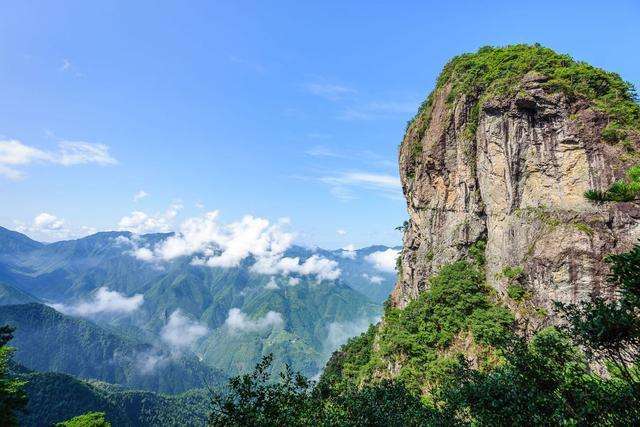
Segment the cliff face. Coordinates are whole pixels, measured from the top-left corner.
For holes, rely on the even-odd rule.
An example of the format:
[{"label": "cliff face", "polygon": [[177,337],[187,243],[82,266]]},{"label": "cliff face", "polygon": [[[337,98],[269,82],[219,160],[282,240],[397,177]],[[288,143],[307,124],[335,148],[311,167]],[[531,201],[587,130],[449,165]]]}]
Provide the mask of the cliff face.
[{"label": "cliff face", "polygon": [[640,206],[633,202],[596,205],[582,196],[587,189],[604,189],[623,176],[626,169],[637,162],[640,139],[637,132],[627,131],[618,141],[606,142],[604,136],[614,120],[597,93],[591,97],[558,89],[551,77],[535,70],[511,76],[509,89],[490,93],[491,80],[479,89],[461,90],[462,73],[450,64],[443,74],[435,91],[408,128],[400,148],[400,173],[410,219],[406,227],[397,284],[392,294],[393,305],[402,308],[428,286],[428,279],[444,265],[465,257],[473,243],[486,240],[486,282],[503,296],[509,282],[504,273],[509,269],[518,271],[531,292],[535,306],[551,308],[552,301],[575,302],[592,292],[608,294],[606,255],[627,250],[640,239]]}]

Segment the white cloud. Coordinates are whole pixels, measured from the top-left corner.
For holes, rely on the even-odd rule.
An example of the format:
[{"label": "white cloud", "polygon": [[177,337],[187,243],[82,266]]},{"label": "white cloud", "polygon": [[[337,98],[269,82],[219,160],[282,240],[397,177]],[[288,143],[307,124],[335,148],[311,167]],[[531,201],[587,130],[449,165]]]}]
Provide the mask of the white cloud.
[{"label": "white cloud", "polygon": [[207,327],[199,323],[188,318],[178,309],[171,314],[167,323],[161,330],[161,338],[170,345],[179,348],[186,348],[192,345],[201,337],[208,333]]},{"label": "white cloud", "polygon": [[354,259],[357,257],[357,253],[353,244],[349,244],[343,248],[341,253],[340,256],[347,259]]},{"label": "white cloud", "polygon": [[17,140],[2,140],[0,143],[0,164],[19,165],[29,164],[34,161],[41,160],[48,161],[52,160],[52,155],[36,148],[28,146]]},{"label": "white cloud", "polygon": [[35,216],[32,221],[28,222],[18,220],[14,220],[14,229],[19,232],[31,235],[35,238],[48,242],[57,240],[82,237],[93,234],[97,231],[94,227],[86,226],[75,227],[67,225],[66,221],[51,213],[43,212]]},{"label": "white cloud", "polygon": [[140,260],[150,262],[154,260],[154,256],[153,252],[149,249],[145,247],[134,248],[133,253],[134,257]]},{"label": "white cloud", "polygon": [[388,250],[375,252],[365,257],[365,260],[373,264],[374,268],[384,272],[395,272],[395,268],[397,259],[400,253],[400,250],[390,249],[386,249]]},{"label": "white cloud", "polygon": [[173,356],[161,353],[158,348],[153,348],[146,351],[136,353],[135,358],[135,362],[136,366],[142,374],[147,375],[155,371],[155,369],[165,365],[170,362]]},{"label": "white cloud", "polygon": [[364,189],[377,192],[386,197],[399,200],[402,199],[401,186],[400,180],[397,176],[355,171],[357,172],[350,172],[329,176],[321,177],[320,181],[330,186],[332,194],[336,197],[344,200],[348,200],[354,198],[354,189]]},{"label": "white cloud", "polygon": [[396,117],[400,115],[413,115],[418,110],[419,102],[415,101],[406,102],[388,101],[375,101],[365,104],[351,107],[344,110],[341,115],[340,118],[344,120],[369,120]]},{"label": "white cloud", "polygon": [[320,157],[341,158],[346,158],[346,156],[335,151],[325,146],[315,146],[305,151],[305,154],[315,157]]},{"label": "white cloud", "polygon": [[103,144],[90,143],[79,141],[62,141],[58,143],[60,151],[57,155],[55,162],[65,166],[91,163],[95,163],[101,165],[112,165],[118,162],[109,153],[109,147]]},{"label": "white cloud", "polygon": [[[290,220],[282,217],[277,223],[270,223],[267,219],[246,215],[241,220],[224,225],[218,221],[219,211],[211,211],[200,217],[190,218],[183,222],[178,232],[152,247],[137,247],[132,254],[142,260],[155,262],[168,261],[181,257],[193,256],[192,265],[227,268],[239,266],[243,260],[252,257],[255,261],[251,268],[255,272],[269,275],[284,274],[314,275],[319,280],[335,280],[342,274],[336,262],[315,255],[303,261],[298,258],[284,257],[284,252],[292,245],[293,235],[283,230]],[[130,229],[137,224],[147,224],[148,216],[139,215],[135,218],[126,217],[126,225],[130,227],[121,227]]]},{"label": "white cloud", "polygon": [[105,313],[110,314],[115,314],[122,313],[127,314],[138,310],[143,303],[144,299],[143,294],[138,294],[128,297],[116,291],[111,291],[106,287],[100,287],[90,300],[80,302],[74,305],[52,304],[53,308],[66,314],[81,316],[88,316]]},{"label": "white cloud", "polygon": [[271,224],[268,220],[249,215],[245,216],[239,221],[224,225],[217,221],[218,211],[206,213],[203,217],[191,218],[183,223],[179,232],[156,247],[154,251],[157,256],[166,261],[178,257],[198,254],[202,255],[194,260],[194,264],[212,267],[237,267],[241,261],[250,256],[258,258],[267,257],[279,257],[291,244],[294,236],[281,230],[283,223]]},{"label": "white cloud", "polygon": [[149,194],[143,190],[139,190],[134,196],[132,201],[137,202],[148,196]]},{"label": "white cloud", "polygon": [[270,290],[274,290],[279,289],[279,287],[276,282],[274,277],[271,277],[267,284],[266,284],[264,288]]},{"label": "white cloud", "polygon": [[34,163],[47,163],[68,166],[91,163],[102,165],[112,165],[118,163],[109,153],[109,149],[107,145],[82,142],[59,141],[57,152],[47,151],[23,144],[20,140],[0,140],[0,174],[11,180],[18,180],[24,178],[24,172],[14,167],[19,166],[25,166]]},{"label": "white cloud", "polygon": [[166,232],[171,231],[173,225],[173,221],[183,207],[181,203],[173,202],[165,212],[159,213],[154,215],[150,215],[141,211],[134,211],[128,216],[123,217],[118,224],[118,229],[134,232],[132,233],[140,234],[156,232]]},{"label": "white cloud", "polygon": [[372,284],[379,284],[383,283],[384,279],[383,277],[374,275],[369,275],[365,273],[362,274],[362,275],[365,279],[369,280]]},{"label": "white cloud", "polygon": [[14,221],[16,230],[22,233],[27,233],[35,235],[46,240],[67,238],[71,235],[71,231],[65,226],[65,221],[50,213],[42,212],[36,216],[30,224],[20,221]]},{"label": "white cloud", "polygon": [[198,209],[204,209],[204,207],[205,207],[203,203],[199,201],[198,200],[195,204],[195,207]]},{"label": "white cloud", "polygon": [[81,226],[79,230],[79,236],[82,237],[92,235],[96,233],[97,231],[98,230],[94,227],[88,226]]},{"label": "white cloud", "polygon": [[4,165],[0,164],[0,176],[3,176],[8,179],[12,181],[18,181],[24,178],[25,174],[22,172]]},{"label": "white cloud", "polygon": [[347,235],[347,231],[343,229],[340,229],[336,230],[336,232],[338,235],[343,236]]},{"label": "white cloud", "polygon": [[269,311],[264,317],[253,320],[251,319],[238,308],[233,308],[229,310],[227,319],[225,320],[225,324],[231,332],[235,332],[239,331],[244,332],[248,332],[265,330],[269,328],[277,328],[282,326],[284,322],[281,314],[274,311]]},{"label": "white cloud", "polygon": [[312,94],[332,101],[336,101],[341,99],[348,95],[356,93],[354,89],[344,86],[335,84],[325,83],[310,83],[305,86],[307,91]]},{"label": "white cloud", "polygon": [[288,283],[291,286],[295,286],[299,284],[300,282],[300,278],[296,277],[290,277]]},{"label": "white cloud", "polygon": [[43,212],[36,216],[33,223],[34,228],[40,231],[44,231],[48,230],[53,231],[57,231],[62,229],[64,225],[64,220],[58,219],[56,216],[49,213]]},{"label": "white cloud", "polygon": [[71,61],[63,57],[62,64],[59,69],[61,71],[67,71],[71,69],[72,67]]},{"label": "white cloud", "polygon": [[335,280],[342,274],[337,262],[315,255],[313,255],[302,262],[299,257],[289,257],[273,258],[265,257],[258,259],[252,267],[253,271],[263,274],[279,274],[288,275],[292,274],[307,275],[315,275],[318,281],[327,280]]},{"label": "white cloud", "polygon": [[63,57],[62,62],[62,63],[58,69],[60,71],[73,74],[76,77],[84,77],[84,74],[78,71],[75,66],[69,59]]}]

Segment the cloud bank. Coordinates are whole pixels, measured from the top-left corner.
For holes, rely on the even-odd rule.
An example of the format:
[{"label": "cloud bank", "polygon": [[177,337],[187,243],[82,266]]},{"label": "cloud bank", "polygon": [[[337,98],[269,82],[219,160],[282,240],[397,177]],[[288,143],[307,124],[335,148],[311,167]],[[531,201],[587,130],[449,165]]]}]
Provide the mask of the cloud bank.
[{"label": "cloud bank", "polygon": [[188,318],[178,309],[171,314],[167,323],[161,330],[161,337],[163,341],[176,348],[187,348],[194,344],[198,339],[208,333],[208,328],[201,324]]},{"label": "cloud bank", "polygon": [[65,314],[80,316],[85,317],[100,314],[128,314],[138,310],[143,303],[144,299],[143,294],[138,294],[128,297],[116,291],[111,291],[106,287],[101,287],[96,292],[91,300],[82,301],[74,305],[56,304],[52,304],[52,307]]},{"label": "cloud bank", "polygon": [[330,193],[341,200],[350,200],[355,198],[356,190],[366,190],[375,192],[385,197],[395,200],[401,200],[402,196],[400,179],[396,176],[392,175],[358,171],[354,171],[321,177],[319,181],[330,186]]},{"label": "cloud bank", "polygon": [[374,284],[379,284],[383,283],[384,279],[383,277],[375,275],[369,275],[365,273],[364,273],[361,275],[371,283]]},{"label": "cloud bank", "polygon": [[[298,257],[285,257],[284,253],[292,244],[294,236],[283,229],[289,222],[286,218],[272,224],[266,219],[247,215],[238,221],[227,224],[223,224],[218,221],[219,211],[211,211],[202,216],[188,219],[182,223],[178,232],[152,247],[135,247],[133,251],[134,256],[144,261],[153,262],[171,261],[178,258],[191,256],[193,265],[225,268],[238,267],[242,261],[250,257],[255,261],[251,267],[252,272],[269,275],[292,275],[315,276],[319,281],[336,279],[342,274],[337,262],[315,255],[303,260]],[[150,218],[141,216],[141,221],[135,223],[131,218],[127,219],[130,229],[149,229],[137,225],[145,223]]]},{"label": "cloud bank", "polygon": [[363,317],[352,321],[344,322],[331,322],[328,326],[327,337],[323,344],[325,352],[331,353],[342,345],[346,343],[349,338],[359,335],[367,329],[370,324],[378,322],[381,318],[373,318]]},{"label": "cloud bank", "polygon": [[225,321],[225,326],[232,332],[252,332],[265,330],[271,328],[275,328],[282,327],[284,323],[282,315],[280,313],[273,311],[269,311],[264,317],[253,320],[251,319],[238,308],[233,308],[229,310],[227,319]]},{"label": "cloud bank", "polygon": [[59,141],[57,151],[48,151],[27,145],[18,140],[12,139],[10,140],[0,140],[0,175],[12,180],[19,180],[25,177],[25,173],[20,168],[35,163],[45,163],[69,166],[91,163],[101,165],[116,165],[118,161],[109,154],[109,147],[103,144],[98,144],[79,141]]},{"label": "cloud bank", "polygon": [[388,250],[375,252],[365,257],[365,260],[372,264],[377,270],[391,273],[395,272],[396,261],[400,253],[400,250],[390,249],[386,249]]},{"label": "cloud bank", "polygon": [[174,220],[183,208],[182,203],[173,202],[165,212],[159,213],[154,215],[150,215],[141,211],[133,211],[129,216],[125,216],[119,221],[118,226],[119,230],[129,231],[136,234],[141,234],[159,232],[169,232],[172,228]]}]

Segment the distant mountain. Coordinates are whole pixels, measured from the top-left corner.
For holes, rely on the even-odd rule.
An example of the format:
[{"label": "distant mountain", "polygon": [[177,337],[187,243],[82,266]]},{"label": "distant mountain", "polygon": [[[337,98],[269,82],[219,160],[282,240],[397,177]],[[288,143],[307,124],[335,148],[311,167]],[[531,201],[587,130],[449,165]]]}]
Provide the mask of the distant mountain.
[{"label": "distant mountain", "polygon": [[0,283],[0,305],[4,305],[21,304],[33,302],[39,302],[39,300],[31,295],[11,285],[4,283]]},{"label": "distant mountain", "polygon": [[[129,294],[137,292],[161,276],[161,272],[148,263],[139,260],[127,254],[127,247],[120,244],[118,238],[128,238],[132,234],[127,232],[102,232],[81,239],[58,242],[34,247],[30,250],[11,253],[9,248],[2,247],[2,242],[7,239],[0,238],[0,252],[5,254],[0,263],[0,280],[10,283],[40,298],[56,301],[64,301],[84,296],[101,286],[106,286],[112,289]],[[144,242],[152,242],[168,235],[144,235]],[[0,236],[6,233],[0,230]]]},{"label": "distant mountain", "polygon": [[27,252],[44,246],[44,244],[31,239],[25,235],[5,228],[0,226],[0,257],[6,254],[14,254],[22,252]]},{"label": "distant mountain", "polygon": [[[276,363],[273,368],[278,371],[284,362],[308,375],[315,375],[322,369],[332,350],[350,336],[347,331],[351,330],[353,322],[359,322],[364,329],[369,323],[376,321],[380,312],[378,306],[370,302],[362,295],[342,283],[328,284],[318,284],[307,281],[302,282],[296,286],[289,286],[277,280],[279,288],[270,290],[266,290],[251,288],[247,290],[240,309],[243,313],[252,313],[254,318],[265,319],[269,310],[281,314],[283,319],[282,327],[253,330],[234,330],[223,325],[215,329],[199,346],[199,350],[205,362],[218,369],[230,374],[245,372],[253,367],[262,356],[273,353]],[[338,344],[333,343],[337,338]]]},{"label": "distant mountain", "polygon": [[127,427],[201,426],[205,424],[209,410],[209,393],[203,389],[197,389],[176,395],[166,395],[145,391],[126,390],[108,383],[80,380],[66,374],[54,373],[25,372],[19,376],[27,381],[26,392],[29,397],[26,413],[20,415],[19,421],[21,426],[30,427],[50,426],[56,423],[90,411],[105,412],[107,420],[114,426]]},{"label": "distant mountain", "polygon": [[[85,379],[96,379],[122,385],[127,387],[174,393],[218,383],[223,379],[222,375],[203,364],[194,355],[182,354],[177,357],[134,338],[124,337],[86,320],[75,318],[61,314],[52,308],[41,304],[33,303],[29,304],[0,306],[0,324],[8,324],[17,327],[11,345],[16,348],[15,360],[29,369],[67,373]],[[150,358],[156,365],[149,369]]]},{"label": "distant mountain", "polygon": [[305,258],[314,254],[336,261],[342,271],[341,279],[345,284],[354,289],[373,301],[380,304],[386,300],[395,284],[396,275],[395,272],[387,272],[374,269],[367,257],[376,252],[381,252],[391,249],[399,250],[400,246],[391,248],[387,246],[377,245],[367,247],[350,251],[346,251],[342,249],[336,250],[327,250],[321,249],[311,250],[299,247],[294,247],[291,252],[300,254]]},{"label": "distant mountain", "polygon": [[[351,336],[360,332],[379,317],[382,303],[393,286],[395,274],[376,271],[366,257],[371,253],[389,248],[380,246],[351,251],[314,249],[292,246],[283,255],[304,261],[316,256],[336,263],[342,272],[339,279],[319,281],[313,276],[298,275],[292,283],[284,276],[259,274],[251,269],[252,259],[244,259],[239,266],[227,268],[193,265],[191,258],[183,257],[159,264],[140,260],[132,255],[132,242],[139,247],[150,247],[168,238],[171,234],[133,235],[127,232],[102,232],[81,239],[41,244],[10,230],[0,229],[0,281],[39,300],[54,304],[68,314],[91,316],[97,326],[146,345],[167,346],[163,332],[176,312],[183,327],[202,328],[205,332],[195,335],[180,352],[195,352],[210,369],[219,369],[230,375],[249,369],[262,355],[272,352],[275,356],[274,370],[286,362],[312,376],[321,370],[330,352]],[[28,366],[41,370],[51,369],[129,386],[143,387],[152,390],[179,391],[192,384],[199,365],[184,366],[182,372],[193,370],[184,381],[174,378],[177,387],[173,388],[159,378],[154,382],[134,375],[130,364],[117,371],[105,356],[76,366],[66,349],[53,364],[30,360]],[[140,295],[143,301],[138,310],[122,312],[84,314],[74,309],[79,304],[91,307],[100,288],[117,293],[119,299]],[[82,327],[63,329],[55,331],[70,340],[72,333],[82,333]],[[32,324],[30,334],[46,327],[46,322]],[[89,345],[89,341],[107,339],[100,335],[77,345]],[[140,351],[128,341],[127,352]],[[25,353],[35,351],[32,342]],[[166,347],[166,352],[176,352],[175,348]],[[90,370],[93,363],[97,372]]]}]

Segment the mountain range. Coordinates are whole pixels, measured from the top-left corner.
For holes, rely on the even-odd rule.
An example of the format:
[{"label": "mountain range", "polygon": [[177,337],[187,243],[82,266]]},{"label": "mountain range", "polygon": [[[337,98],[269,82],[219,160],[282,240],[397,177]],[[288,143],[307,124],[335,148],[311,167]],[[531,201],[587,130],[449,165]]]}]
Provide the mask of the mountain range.
[{"label": "mountain range", "polygon": [[384,300],[393,286],[395,273],[377,269],[369,256],[391,249],[384,246],[374,246],[358,250],[328,250],[289,246],[281,256],[288,259],[315,260],[340,272],[339,277],[327,280],[308,274],[265,274],[252,268],[256,260],[250,257],[231,267],[196,265],[191,257],[179,257],[166,262],[150,262],[135,256],[132,247],[152,247],[166,241],[173,233],[137,235],[126,232],[103,232],[79,239],[45,244],[11,230],[0,228],[0,323],[14,325],[17,329],[12,344],[17,348],[16,361],[32,371],[65,373],[86,380],[98,380],[127,388],[172,393],[218,384],[221,379],[249,370],[263,355],[274,353],[274,371],[286,363],[308,375],[317,375],[333,350],[377,320]]}]

